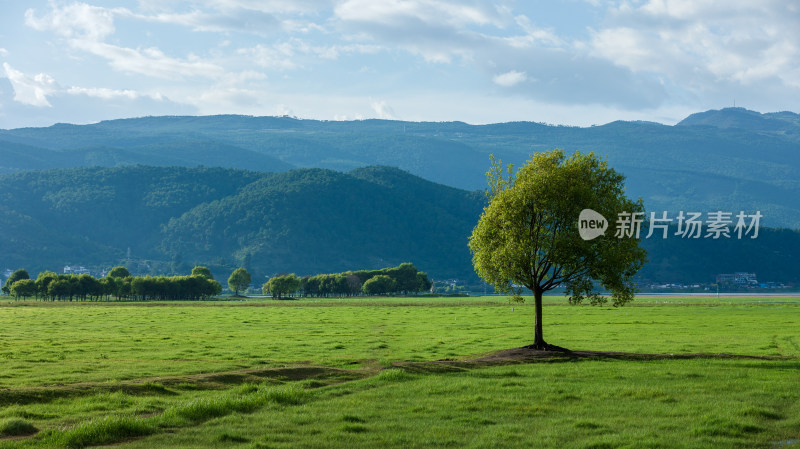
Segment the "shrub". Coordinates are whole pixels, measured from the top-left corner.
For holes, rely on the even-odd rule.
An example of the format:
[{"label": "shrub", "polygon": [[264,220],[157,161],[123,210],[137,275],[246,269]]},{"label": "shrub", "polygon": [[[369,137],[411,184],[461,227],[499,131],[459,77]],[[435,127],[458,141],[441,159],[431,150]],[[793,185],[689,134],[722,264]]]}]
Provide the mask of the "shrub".
[{"label": "shrub", "polygon": [[7,418],[0,421],[0,436],[4,437],[11,436],[20,436],[31,435],[39,431],[38,429],[26,420],[19,418]]},{"label": "shrub", "polygon": [[60,437],[58,443],[63,446],[71,448],[81,448],[89,446],[119,442],[129,438],[149,435],[155,432],[156,428],[148,422],[131,417],[119,416],[106,416],[79,424],[63,433]]},{"label": "shrub", "polygon": [[391,382],[406,380],[412,378],[413,376],[405,371],[395,368],[382,370],[375,378],[381,381]]}]

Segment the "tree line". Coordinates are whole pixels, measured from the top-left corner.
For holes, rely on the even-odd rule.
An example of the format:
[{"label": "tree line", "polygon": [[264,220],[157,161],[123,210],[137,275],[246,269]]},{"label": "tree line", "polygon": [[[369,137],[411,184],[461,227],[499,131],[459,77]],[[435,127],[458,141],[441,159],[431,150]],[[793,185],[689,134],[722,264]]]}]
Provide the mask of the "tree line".
[{"label": "tree line", "polygon": [[104,277],[99,279],[87,274],[59,274],[49,271],[40,272],[34,281],[25,269],[17,269],[5,282],[2,291],[19,299],[33,297],[53,301],[59,300],[66,301],[96,301],[114,298],[118,300],[198,300],[207,299],[221,294],[222,286],[213,277],[207,267],[195,267],[189,276],[131,276],[126,267],[116,266]]},{"label": "tree line", "polygon": [[[2,291],[18,299],[33,298],[54,301],[97,301],[113,299],[122,300],[203,300],[219,295],[222,291],[222,285],[214,279],[209,269],[203,266],[195,266],[189,276],[134,276],[122,265],[111,269],[105,277],[96,278],[88,274],[58,274],[51,271],[40,272],[34,281],[25,269],[19,269],[13,272],[2,287]],[[293,273],[273,276],[262,287],[262,292],[278,299],[297,296],[310,297],[404,294],[413,294],[431,289],[432,284],[425,272],[421,272],[411,263],[403,263],[398,266],[376,270],[362,270],[328,274],[309,275],[300,277]],[[235,295],[248,290],[252,276],[243,268],[238,268],[229,276],[228,285]]]},{"label": "tree line", "polygon": [[411,263],[403,263],[396,267],[386,268],[375,270],[369,270],[349,271],[331,274],[322,274],[300,277],[293,273],[273,276],[262,287],[262,293],[271,295],[277,299],[296,296],[307,297],[348,296],[366,295],[409,294],[430,290],[432,285],[426,273],[420,271]]}]

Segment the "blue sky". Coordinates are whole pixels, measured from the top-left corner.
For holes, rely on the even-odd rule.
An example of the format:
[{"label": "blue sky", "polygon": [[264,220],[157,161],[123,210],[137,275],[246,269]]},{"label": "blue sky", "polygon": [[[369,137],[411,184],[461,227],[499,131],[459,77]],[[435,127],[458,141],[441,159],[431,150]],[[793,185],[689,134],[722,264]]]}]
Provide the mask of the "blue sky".
[{"label": "blue sky", "polygon": [[764,112],[794,110],[800,102],[800,5],[794,0],[725,1],[679,0],[606,1],[600,0],[530,1],[312,0],[120,1],[0,0],[0,128],[49,125],[57,122],[88,123],[106,119],[149,115],[212,114],[284,115],[329,120],[376,118],[487,123],[521,120],[584,126],[619,120],[649,120],[672,124],[693,112],[736,105]]}]

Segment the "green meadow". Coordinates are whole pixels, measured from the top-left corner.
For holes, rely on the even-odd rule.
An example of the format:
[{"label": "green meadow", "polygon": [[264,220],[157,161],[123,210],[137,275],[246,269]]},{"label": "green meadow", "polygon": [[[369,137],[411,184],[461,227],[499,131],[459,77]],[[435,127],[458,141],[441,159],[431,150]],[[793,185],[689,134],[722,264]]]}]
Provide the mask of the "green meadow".
[{"label": "green meadow", "polygon": [[499,297],[274,300],[259,298],[237,301],[158,303],[58,303],[1,301],[0,306],[0,448],[47,447],[205,447],[280,448],[466,447],[639,448],[750,447],[779,448],[800,447],[800,297],[678,297],[642,297],[622,308],[568,305],[563,297],[545,297],[544,328],[546,341],[574,350],[634,353],[582,358],[559,357],[530,360],[479,360],[501,350],[523,346],[532,341],[533,305],[511,304]]}]

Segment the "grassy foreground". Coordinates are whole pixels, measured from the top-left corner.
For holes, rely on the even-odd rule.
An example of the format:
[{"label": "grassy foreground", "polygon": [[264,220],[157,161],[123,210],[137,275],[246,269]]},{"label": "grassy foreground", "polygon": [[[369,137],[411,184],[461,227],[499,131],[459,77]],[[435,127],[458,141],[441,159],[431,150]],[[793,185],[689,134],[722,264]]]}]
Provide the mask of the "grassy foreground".
[{"label": "grassy foreground", "polygon": [[[468,360],[489,352],[528,344],[534,316],[530,305],[510,305],[502,298],[401,298],[276,302],[268,300],[166,304],[57,304],[4,302],[0,307],[0,447],[83,447],[116,443],[123,447],[503,447],[800,447],[800,298],[641,298],[625,308],[566,306],[564,298],[548,298],[545,310],[545,339],[571,349],[652,353],[705,353],[712,357],[652,360],[564,360],[497,366],[463,363],[404,363],[445,359]],[[764,359],[715,357],[720,353],[769,357]]]}]

